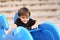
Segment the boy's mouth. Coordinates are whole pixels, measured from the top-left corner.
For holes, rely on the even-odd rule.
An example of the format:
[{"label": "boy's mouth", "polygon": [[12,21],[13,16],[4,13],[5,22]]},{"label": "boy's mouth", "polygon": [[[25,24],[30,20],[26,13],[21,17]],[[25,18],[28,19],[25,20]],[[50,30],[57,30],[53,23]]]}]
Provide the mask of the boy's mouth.
[{"label": "boy's mouth", "polygon": [[22,22],[26,23],[29,22],[25,20]]}]

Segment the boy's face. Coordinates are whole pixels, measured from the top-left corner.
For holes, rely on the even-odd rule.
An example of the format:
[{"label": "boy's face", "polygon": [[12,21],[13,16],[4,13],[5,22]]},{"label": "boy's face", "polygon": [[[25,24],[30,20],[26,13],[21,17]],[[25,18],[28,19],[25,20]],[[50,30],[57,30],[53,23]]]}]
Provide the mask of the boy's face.
[{"label": "boy's face", "polygon": [[25,15],[22,15],[19,17],[24,24],[26,24],[29,20],[29,14]]}]

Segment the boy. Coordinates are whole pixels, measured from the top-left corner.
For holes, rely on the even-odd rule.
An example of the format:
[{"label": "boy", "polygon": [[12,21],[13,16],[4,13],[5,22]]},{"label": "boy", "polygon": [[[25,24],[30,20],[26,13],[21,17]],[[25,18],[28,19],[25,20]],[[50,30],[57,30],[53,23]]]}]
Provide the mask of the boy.
[{"label": "boy", "polygon": [[31,14],[29,10],[30,9],[28,9],[25,7],[22,8],[18,10],[18,14],[19,18],[17,18],[17,21],[16,19],[15,24],[18,26],[16,27],[21,26],[22,26],[28,29],[29,30],[33,29],[31,28],[36,28],[37,27],[39,23],[37,23],[37,21],[30,18],[29,18]]},{"label": "boy", "polygon": [[[30,18],[30,14],[31,15],[29,10],[25,7],[24,7],[18,10],[18,16],[19,16],[16,20],[12,28],[11,29],[12,31],[15,27],[16,29],[16,25],[18,27],[22,26],[28,29],[29,30],[33,29],[34,28],[38,27],[39,23],[39,21],[34,20]],[[9,33],[9,32],[8,31],[8,33]]]}]

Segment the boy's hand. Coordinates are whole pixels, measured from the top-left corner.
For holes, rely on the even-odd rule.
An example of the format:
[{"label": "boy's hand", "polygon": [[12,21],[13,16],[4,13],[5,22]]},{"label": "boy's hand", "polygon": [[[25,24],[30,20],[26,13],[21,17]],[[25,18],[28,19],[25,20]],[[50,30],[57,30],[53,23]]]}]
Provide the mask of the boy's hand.
[{"label": "boy's hand", "polygon": [[37,28],[40,23],[40,21],[38,19],[32,27],[32,29],[35,28]]},{"label": "boy's hand", "polygon": [[18,25],[14,24],[13,25],[11,28],[11,30],[15,29],[17,26]]},{"label": "boy's hand", "polygon": [[14,24],[13,25],[7,32],[6,30],[7,33],[5,34],[9,34],[12,30],[16,28],[17,26],[18,25]]}]

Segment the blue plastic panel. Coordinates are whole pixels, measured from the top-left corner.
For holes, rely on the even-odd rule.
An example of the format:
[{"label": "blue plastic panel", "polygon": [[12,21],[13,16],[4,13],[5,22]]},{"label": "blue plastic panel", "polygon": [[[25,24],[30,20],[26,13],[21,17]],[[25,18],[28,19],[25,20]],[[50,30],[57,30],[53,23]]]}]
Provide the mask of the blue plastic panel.
[{"label": "blue plastic panel", "polygon": [[5,36],[6,35],[4,30],[8,30],[9,27],[8,26],[7,19],[6,21],[6,16],[2,14],[0,14],[0,39],[3,40],[3,39]]},{"label": "blue plastic panel", "polygon": [[33,39],[29,31],[26,29],[22,27],[17,27],[17,28],[13,30],[10,34],[6,35],[6,36],[5,40],[33,40]]},{"label": "blue plastic panel", "polygon": [[8,30],[9,28],[7,20],[5,15],[1,14],[0,15],[0,27],[5,29]]},{"label": "blue plastic panel", "polygon": [[[38,26],[38,29],[35,29],[35,31],[32,30],[31,33],[34,39],[35,40],[60,40],[59,31],[57,27],[53,24],[49,22],[45,22],[47,23],[44,23]],[[40,29],[42,30],[39,30]]]}]

